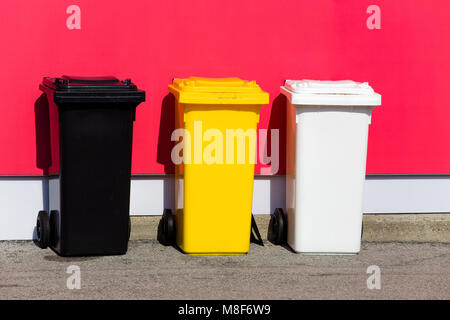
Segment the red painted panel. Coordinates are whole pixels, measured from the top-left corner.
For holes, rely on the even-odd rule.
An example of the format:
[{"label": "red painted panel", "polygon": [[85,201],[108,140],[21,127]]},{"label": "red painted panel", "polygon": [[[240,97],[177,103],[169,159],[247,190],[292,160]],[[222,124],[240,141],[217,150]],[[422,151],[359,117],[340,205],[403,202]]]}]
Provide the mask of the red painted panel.
[{"label": "red painted panel", "polygon": [[[0,5],[0,34],[3,46],[0,51],[0,174],[42,174],[46,159],[46,129],[41,126],[47,116],[40,108],[38,85],[43,76],[78,75],[114,75],[120,78],[131,77],[147,94],[147,101],[138,107],[134,136],[133,174],[155,174],[173,172],[170,163],[170,134],[173,127],[173,99],[168,95],[167,88],[173,77],[202,76],[218,77],[235,76],[255,80],[271,94],[271,104],[262,109],[260,128],[281,129],[280,137],[284,134],[285,101],[279,94],[279,87],[287,78],[342,79],[368,81],[383,97],[383,105],[374,111],[370,131],[367,172],[373,174],[450,173],[450,128],[448,121],[450,114],[447,79],[450,72],[450,2],[443,0],[428,1],[388,0],[334,0],[248,0],[211,1],[207,0],[124,1],[114,0],[1,0]],[[68,30],[66,8],[73,3],[81,8],[81,30]],[[381,8],[381,30],[368,30],[366,8],[373,3]],[[281,163],[284,163],[284,138],[280,141]],[[285,172],[282,164],[279,173]]]}]

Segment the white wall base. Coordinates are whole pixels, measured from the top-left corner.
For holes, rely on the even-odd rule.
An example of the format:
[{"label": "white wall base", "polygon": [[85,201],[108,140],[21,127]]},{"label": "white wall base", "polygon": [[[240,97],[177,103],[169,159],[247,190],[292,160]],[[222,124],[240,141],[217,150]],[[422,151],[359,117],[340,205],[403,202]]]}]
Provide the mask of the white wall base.
[{"label": "white wall base", "polygon": [[17,177],[0,177],[0,240],[28,240],[33,238],[34,230],[38,211],[48,206],[48,191],[43,191],[48,189],[47,179],[40,177],[25,178]]},{"label": "white wall base", "polygon": [[[366,179],[364,203],[364,213],[425,213],[450,212],[450,176],[370,176]],[[2,176],[0,180],[0,240],[23,240],[32,239],[38,210],[48,209],[48,179],[43,177],[10,177]],[[130,211],[131,215],[161,215],[164,208],[173,208],[174,187],[173,176],[153,175],[155,176],[137,176],[132,178]],[[285,176],[257,176],[254,183],[253,212],[257,214],[268,214],[278,207],[284,208],[285,196]]]},{"label": "white wall base", "polygon": [[450,213],[450,176],[370,176],[366,177],[364,201],[364,213]]}]

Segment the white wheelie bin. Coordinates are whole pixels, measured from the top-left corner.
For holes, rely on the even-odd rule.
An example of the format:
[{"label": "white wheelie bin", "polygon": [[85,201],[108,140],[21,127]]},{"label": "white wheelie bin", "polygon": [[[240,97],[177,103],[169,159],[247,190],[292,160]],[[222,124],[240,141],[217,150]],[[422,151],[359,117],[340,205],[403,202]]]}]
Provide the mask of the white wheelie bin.
[{"label": "white wheelie bin", "polygon": [[372,110],[381,104],[381,96],[372,89],[367,82],[339,81],[287,80],[281,88],[281,93],[287,97],[287,143],[286,216],[280,208],[272,214],[268,238],[277,244],[287,240],[288,245],[296,252],[315,254],[355,254],[359,252],[362,230],[363,189],[365,178],[368,132]]}]

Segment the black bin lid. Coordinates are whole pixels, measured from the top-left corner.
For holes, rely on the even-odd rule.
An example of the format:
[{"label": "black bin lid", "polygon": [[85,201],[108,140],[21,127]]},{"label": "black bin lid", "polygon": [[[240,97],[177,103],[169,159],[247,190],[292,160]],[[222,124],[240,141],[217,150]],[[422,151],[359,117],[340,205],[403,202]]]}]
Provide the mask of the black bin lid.
[{"label": "black bin lid", "polygon": [[64,75],[59,78],[44,77],[41,87],[42,91],[50,90],[54,90],[54,100],[56,104],[73,103],[103,103],[139,103],[145,101],[145,92],[138,90],[137,86],[130,79],[120,80],[112,76],[86,77]]}]

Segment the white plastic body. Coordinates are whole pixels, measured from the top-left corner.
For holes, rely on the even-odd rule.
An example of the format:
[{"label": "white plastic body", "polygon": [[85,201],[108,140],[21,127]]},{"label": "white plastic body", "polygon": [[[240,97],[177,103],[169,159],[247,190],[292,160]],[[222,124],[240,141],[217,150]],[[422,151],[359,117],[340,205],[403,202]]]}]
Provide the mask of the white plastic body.
[{"label": "white plastic body", "polygon": [[297,252],[311,254],[357,254],[360,250],[364,189],[368,133],[368,129],[371,119],[371,112],[375,106],[346,106],[300,105],[291,103],[293,94],[282,88],[282,92],[288,97],[287,110],[287,155],[286,204],[288,228],[287,240],[290,247]]}]

